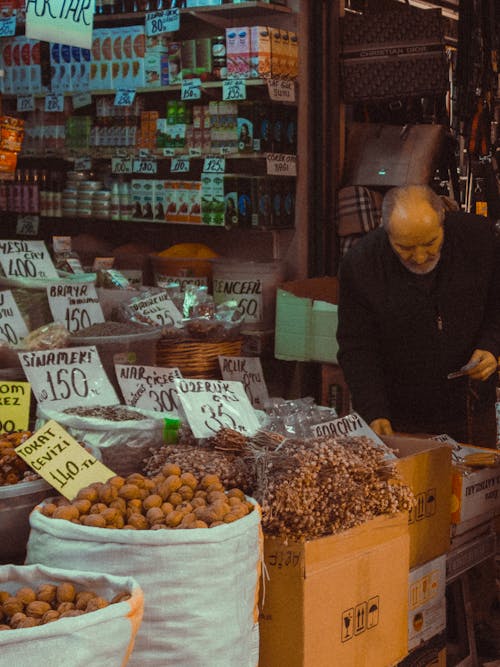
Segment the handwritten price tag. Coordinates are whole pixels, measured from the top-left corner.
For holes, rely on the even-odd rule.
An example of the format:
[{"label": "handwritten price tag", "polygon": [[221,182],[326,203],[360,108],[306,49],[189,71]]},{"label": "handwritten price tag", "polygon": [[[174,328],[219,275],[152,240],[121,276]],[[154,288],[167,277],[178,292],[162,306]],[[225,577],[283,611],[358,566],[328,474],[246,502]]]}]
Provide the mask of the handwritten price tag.
[{"label": "handwritten price tag", "polygon": [[[352,413],[343,417],[313,425],[312,429],[314,437],[331,436],[337,437],[366,436],[372,440],[376,445],[387,449],[385,445],[381,439],[357,413]],[[387,451],[385,458],[396,458],[395,454],[391,453]]]},{"label": "handwritten price tag", "polygon": [[250,403],[241,382],[189,379],[175,379],[174,383],[183,409],[193,433],[196,438],[210,437],[223,428],[229,428],[248,435],[254,434],[259,429],[259,422],[256,414]]},{"label": "handwritten price tag", "polygon": [[75,109],[83,107],[88,106],[92,103],[92,97],[90,92],[83,92],[72,96],[73,108]]},{"label": "handwritten price tag", "polygon": [[105,482],[116,474],[99,461],[83,447],[62,427],[54,420],[50,420],[30,438],[16,448],[16,453],[34,470],[59,492],[69,500],[73,500],[80,490],[95,482]]},{"label": "handwritten price tag", "polygon": [[241,293],[241,284],[233,280],[221,278],[213,280],[213,292],[216,303],[220,303],[228,299],[234,299],[238,301],[238,307],[244,311],[244,320],[247,322],[256,322],[262,320],[263,314],[263,289],[262,282],[258,277],[253,280],[245,281],[245,287],[244,294]]},{"label": "handwritten price tag", "polygon": [[267,82],[268,90],[270,99],[274,101],[289,102],[296,102],[295,82],[287,79],[268,79]]},{"label": "handwritten price tag", "polygon": [[104,315],[98,298],[95,286],[92,284],[71,285],[63,284],[47,286],[47,293],[49,305],[54,321],[64,322],[68,331],[74,333],[95,323],[101,323],[105,321]]},{"label": "handwritten price tag", "polygon": [[221,157],[209,157],[204,159],[203,171],[210,173],[225,173],[225,158]]},{"label": "handwritten price tag", "polygon": [[20,352],[18,356],[26,376],[31,383],[33,392],[39,404],[44,403],[52,409],[59,410],[84,404],[115,405],[119,403],[119,399],[104,370],[95,345],[86,347],[62,348],[51,350]]},{"label": "handwritten price tag", "polygon": [[296,156],[294,155],[275,153],[266,153],[266,167],[268,175],[287,176],[297,176],[296,161]]},{"label": "handwritten price tag", "polygon": [[156,160],[152,159],[133,159],[133,173],[144,174],[157,174],[157,164]]},{"label": "handwritten price tag", "polygon": [[11,345],[17,345],[21,339],[28,335],[28,329],[12,293],[10,290],[0,292],[0,341],[4,341]]},{"label": "handwritten price tag", "polygon": [[130,106],[133,102],[135,98],[136,91],[132,89],[119,89],[116,93],[114,100],[114,106]]},{"label": "handwritten price tag", "polygon": [[227,101],[231,101],[244,100],[247,98],[246,89],[246,83],[244,79],[227,79],[223,81],[223,92],[222,96],[223,100]]},{"label": "handwritten price tag", "polygon": [[58,278],[59,276],[46,247],[44,241],[0,241],[0,263],[6,276],[14,278],[33,278],[37,279]]},{"label": "handwritten price tag", "polygon": [[166,10],[146,14],[146,19],[145,24],[147,37],[165,33],[178,31],[180,27],[180,15],[178,7]]},{"label": "handwritten price tag", "polygon": [[22,215],[17,217],[16,230],[16,234],[23,236],[36,236],[38,233],[40,220],[39,216],[35,215]]},{"label": "handwritten price tag", "polygon": [[169,148],[163,148],[162,154],[166,157],[174,157],[175,155],[175,148],[167,147]]},{"label": "handwritten price tag", "polygon": [[29,423],[29,417],[31,394],[30,384],[26,382],[12,382],[0,381],[0,432],[5,433],[9,433],[19,430],[27,430]]},{"label": "handwritten price tag", "polygon": [[231,380],[241,382],[251,403],[254,408],[262,408],[269,397],[267,387],[264,378],[260,359],[257,357],[241,357],[219,356],[218,359],[223,380]]},{"label": "handwritten price tag", "polygon": [[113,174],[128,174],[133,172],[133,166],[131,157],[112,157],[111,164],[111,169]]},{"label": "handwritten price tag", "polygon": [[45,112],[64,112],[64,96],[57,94],[48,94],[45,98]]},{"label": "handwritten price tag", "polygon": [[23,112],[34,111],[35,107],[34,95],[19,95],[17,98],[17,112]]},{"label": "handwritten price tag", "polygon": [[16,16],[2,17],[0,20],[0,37],[14,36],[16,32]]},{"label": "handwritten price tag", "polygon": [[159,293],[152,296],[136,300],[130,304],[129,308],[135,313],[156,323],[162,326],[172,326],[177,327],[181,326],[182,316],[172,301],[166,293]]},{"label": "handwritten price tag", "polygon": [[201,98],[201,80],[198,78],[191,79],[183,79],[181,85],[181,100],[193,100]]},{"label": "handwritten price tag", "polygon": [[75,159],[74,165],[74,169],[77,171],[81,171],[90,170],[92,166],[92,161],[90,157],[80,157]]},{"label": "handwritten price tag", "polygon": [[126,404],[135,407],[158,412],[178,414],[179,402],[174,380],[182,377],[178,368],[170,368],[121,364],[115,364],[115,370],[117,379]]},{"label": "handwritten price tag", "polygon": [[182,157],[172,158],[170,171],[173,173],[178,173],[189,172],[190,168],[190,162],[188,158]]}]

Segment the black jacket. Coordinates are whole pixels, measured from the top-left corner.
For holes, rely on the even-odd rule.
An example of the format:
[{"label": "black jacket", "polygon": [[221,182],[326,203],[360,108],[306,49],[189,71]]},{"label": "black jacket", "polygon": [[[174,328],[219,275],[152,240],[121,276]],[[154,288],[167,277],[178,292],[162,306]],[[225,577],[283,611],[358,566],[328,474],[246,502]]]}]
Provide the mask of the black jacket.
[{"label": "black jacket", "polygon": [[[339,344],[339,361],[351,391],[354,408],[369,422],[377,418],[389,418],[393,423],[411,424],[417,431],[436,432],[446,430],[447,425],[465,417],[466,378],[447,380],[447,374],[458,369],[468,361],[473,350],[477,348],[487,350],[498,357],[500,350],[500,246],[489,221],[482,217],[459,212],[448,214],[445,221],[444,241],[433,287],[430,291],[420,288],[416,277],[403,266],[390,245],[385,230],[380,228],[361,239],[343,258],[340,269],[339,323],[337,336]],[[494,401],[495,373],[487,383],[478,383],[486,401]]]}]

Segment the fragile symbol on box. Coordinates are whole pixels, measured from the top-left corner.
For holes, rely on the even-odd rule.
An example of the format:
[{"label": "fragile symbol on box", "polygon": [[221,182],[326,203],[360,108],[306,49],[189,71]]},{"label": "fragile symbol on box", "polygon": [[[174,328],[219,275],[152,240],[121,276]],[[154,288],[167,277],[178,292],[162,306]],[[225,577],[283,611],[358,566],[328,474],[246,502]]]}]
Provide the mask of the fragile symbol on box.
[{"label": "fragile symbol on box", "polygon": [[436,513],[436,497],[437,493],[436,488],[432,488],[416,495],[416,505],[409,510],[409,525],[416,521],[420,521],[425,518],[432,516]]},{"label": "fragile symbol on box", "polygon": [[380,604],[379,596],[375,596],[343,612],[341,622],[341,641],[345,642],[362,633],[378,625]]}]

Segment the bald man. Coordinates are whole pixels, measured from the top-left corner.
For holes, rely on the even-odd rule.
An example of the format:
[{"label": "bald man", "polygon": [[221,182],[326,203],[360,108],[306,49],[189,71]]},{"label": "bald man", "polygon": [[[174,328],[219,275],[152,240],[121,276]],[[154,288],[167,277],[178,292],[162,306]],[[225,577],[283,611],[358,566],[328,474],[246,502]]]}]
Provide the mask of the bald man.
[{"label": "bald man", "polygon": [[[487,218],[459,212],[446,212],[442,199],[428,186],[408,186],[389,190],[383,201],[381,227],[362,238],[343,258],[340,269],[339,324],[338,328],[339,360],[351,392],[354,407],[378,434],[391,434],[394,430],[410,433],[448,434],[459,441],[495,447],[496,437],[494,410],[497,362],[500,351],[500,242]],[[481,433],[471,433],[471,421],[482,423]],[[448,379],[449,375],[465,367],[461,375]]]}]

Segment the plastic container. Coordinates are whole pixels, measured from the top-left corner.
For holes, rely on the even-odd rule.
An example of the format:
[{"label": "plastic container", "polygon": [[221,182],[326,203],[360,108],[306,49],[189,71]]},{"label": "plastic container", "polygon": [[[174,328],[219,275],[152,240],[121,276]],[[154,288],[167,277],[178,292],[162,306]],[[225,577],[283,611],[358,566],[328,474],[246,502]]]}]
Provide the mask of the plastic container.
[{"label": "plastic container", "polygon": [[0,486],[0,564],[24,562],[29,534],[29,516],[33,508],[48,497],[54,495],[54,489],[44,479],[22,482],[4,486]]},{"label": "plastic container", "polygon": [[214,259],[210,258],[166,257],[154,253],[150,255],[152,264],[154,280],[154,284],[161,287],[164,287],[173,280],[179,282],[181,291],[185,291],[187,285],[192,284],[200,286],[203,285],[207,286],[210,292],[212,288],[212,270]]},{"label": "plastic container", "polygon": [[115,363],[129,363],[141,365],[156,365],[156,347],[161,335],[161,328],[144,326],[144,331],[136,332],[130,334],[107,336],[81,336],[77,334],[70,337],[70,346],[96,346],[102,365],[119,396],[121,395],[114,367]]},{"label": "plastic container", "polygon": [[284,262],[278,261],[261,262],[257,261],[246,261],[235,259],[215,259],[213,263],[213,293],[214,299],[217,304],[230,300],[237,300],[245,314],[242,330],[268,330],[274,327],[277,286],[284,280],[285,272]]}]

